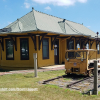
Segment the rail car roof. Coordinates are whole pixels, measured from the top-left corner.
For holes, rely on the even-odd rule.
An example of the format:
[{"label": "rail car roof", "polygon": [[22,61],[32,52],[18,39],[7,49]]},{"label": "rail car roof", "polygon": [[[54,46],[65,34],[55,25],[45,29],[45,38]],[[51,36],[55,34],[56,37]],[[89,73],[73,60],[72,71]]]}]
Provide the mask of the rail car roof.
[{"label": "rail car roof", "polygon": [[92,51],[98,51],[94,49],[80,49],[78,50],[72,49],[68,50],[65,51],[69,52],[67,51],[76,51],[74,52],[81,51],[87,51],[85,52]]}]

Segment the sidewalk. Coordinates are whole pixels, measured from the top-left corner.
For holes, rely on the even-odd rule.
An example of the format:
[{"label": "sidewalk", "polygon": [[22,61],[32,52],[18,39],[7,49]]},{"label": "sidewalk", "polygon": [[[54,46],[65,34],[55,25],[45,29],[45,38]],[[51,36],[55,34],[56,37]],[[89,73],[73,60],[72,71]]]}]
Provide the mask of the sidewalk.
[{"label": "sidewalk", "polygon": [[[42,67],[39,69],[36,70],[39,72],[49,71],[58,70],[64,70],[65,69],[65,65],[54,65],[52,66]],[[20,73],[30,73],[34,72],[34,69],[31,69],[27,70],[18,70],[5,72],[0,72],[0,75],[15,74]]]}]

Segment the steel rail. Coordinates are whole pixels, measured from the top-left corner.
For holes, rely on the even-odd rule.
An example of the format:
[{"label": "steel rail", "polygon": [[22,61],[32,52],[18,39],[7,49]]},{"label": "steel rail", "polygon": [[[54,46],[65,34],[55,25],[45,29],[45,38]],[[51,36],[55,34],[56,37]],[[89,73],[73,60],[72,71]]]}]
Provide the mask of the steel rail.
[{"label": "steel rail", "polygon": [[95,76],[90,76],[92,77],[88,77],[78,81],[72,83],[67,85],[67,88],[70,88],[71,86],[81,82],[91,78]]},{"label": "steel rail", "polygon": [[[95,76],[93,74],[93,76],[85,78],[81,80],[71,83],[67,85],[67,88],[70,88],[71,86],[81,82],[92,78]],[[100,73],[97,74],[100,75]]]},{"label": "steel rail", "polygon": [[60,76],[50,79],[43,81],[42,84],[46,84],[47,82],[52,81],[56,79],[63,78],[63,76]]}]

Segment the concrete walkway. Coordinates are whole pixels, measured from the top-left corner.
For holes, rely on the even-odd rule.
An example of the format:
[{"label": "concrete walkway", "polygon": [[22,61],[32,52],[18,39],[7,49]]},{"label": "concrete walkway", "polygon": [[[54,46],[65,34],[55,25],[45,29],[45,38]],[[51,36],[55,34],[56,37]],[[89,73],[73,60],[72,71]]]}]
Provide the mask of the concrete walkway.
[{"label": "concrete walkway", "polygon": [[[52,66],[42,67],[36,71],[40,72],[48,71],[59,70],[64,70],[65,69],[65,65],[56,65]],[[31,69],[27,70],[17,70],[5,72],[0,72],[0,75],[15,74],[20,73],[30,73],[34,72],[34,69]]]}]

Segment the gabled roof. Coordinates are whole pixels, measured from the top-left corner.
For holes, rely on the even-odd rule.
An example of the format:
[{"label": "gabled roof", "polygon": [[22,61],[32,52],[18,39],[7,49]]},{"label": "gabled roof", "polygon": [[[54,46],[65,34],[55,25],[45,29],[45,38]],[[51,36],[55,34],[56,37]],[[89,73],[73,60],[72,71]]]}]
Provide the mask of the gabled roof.
[{"label": "gabled roof", "polygon": [[90,35],[91,37],[95,37],[96,35],[96,33],[95,33],[86,27],[81,24],[80,24],[70,21],[56,17],[40,12],[37,11],[33,9],[33,10],[24,16],[18,19],[14,22],[9,25],[3,29],[0,30],[0,33],[7,33],[7,32],[11,33],[9,32],[13,33],[18,32],[18,33],[30,31],[36,31],[38,30],[47,32],[51,32],[54,33],[52,32],[59,34],[74,35],[85,35],[89,36]]}]

